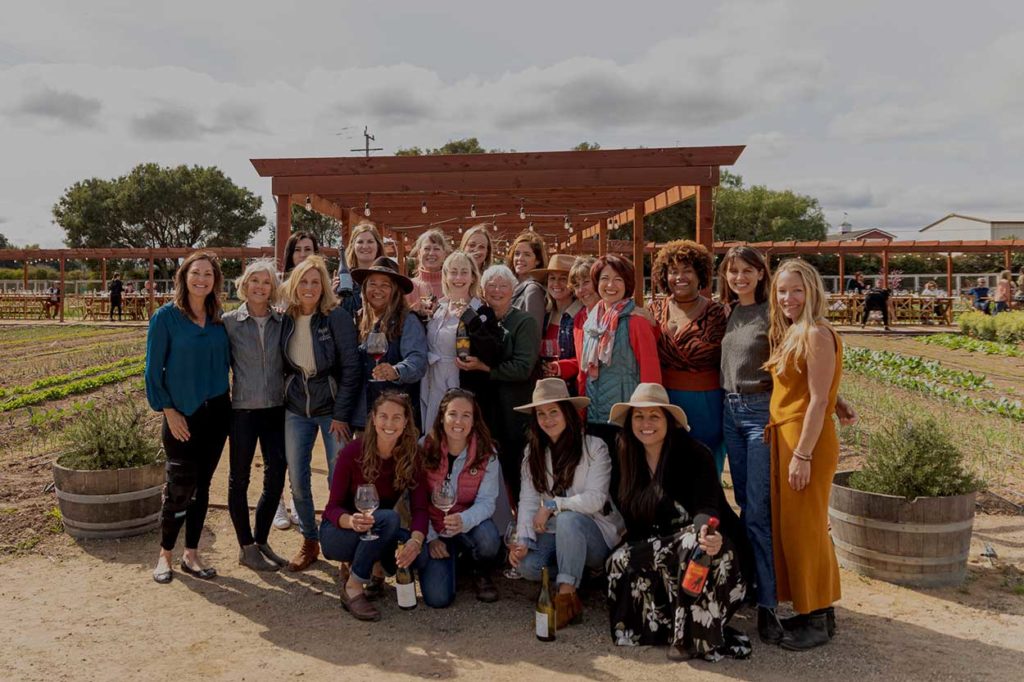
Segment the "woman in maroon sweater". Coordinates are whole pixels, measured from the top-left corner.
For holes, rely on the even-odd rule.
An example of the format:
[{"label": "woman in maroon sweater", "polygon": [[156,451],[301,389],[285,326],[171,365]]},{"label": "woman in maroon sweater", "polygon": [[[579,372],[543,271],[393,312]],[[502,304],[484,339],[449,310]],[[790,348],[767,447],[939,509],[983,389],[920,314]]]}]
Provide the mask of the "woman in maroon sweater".
[{"label": "woman in maroon sweater", "polygon": [[[408,567],[415,561],[423,546],[428,527],[428,487],[419,466],[418,435],[412,416],[412,406],[407,395],[395,392],[385,392],[374,402],[369,416],[371,422],[362,437],[351,442],[339,454],[320,530],[322,551],[325,558],[350,563],[351,569],[341,568],[344,586],[341,592],[341,605],[359,620],[380,620],[380,613],[371,600],[381,597],[384,581],[383,571],[375,575],[375,565],[379,562],[384,571],[394,573],[396,567]],[[356,490],[363,483],[374,483],[380,500],[379,508],[371,513],[358,512],[355,505]],[[408,530],[401,528],[399,513],[393,508],[407,490],[410,494],[411,523]],[[378,538],[364,541],[361,535],[370,531]],[[396,551],[399,542],[405,543],[401,552]]]}]

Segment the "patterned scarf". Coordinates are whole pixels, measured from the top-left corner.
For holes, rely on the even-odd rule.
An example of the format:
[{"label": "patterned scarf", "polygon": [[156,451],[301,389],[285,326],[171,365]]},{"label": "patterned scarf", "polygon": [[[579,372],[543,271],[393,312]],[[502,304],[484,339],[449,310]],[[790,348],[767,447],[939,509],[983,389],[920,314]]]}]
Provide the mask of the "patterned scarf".
[{"label": "patterned scarf", "polygon": [[597,379],[600,364],[610,365],[614,344],[614,340],[620,316],[633,301],[627,297],[609,307],[603,300],[598,303],[588,317],[584,325],[584,337],[583,360],[590,378]]}]

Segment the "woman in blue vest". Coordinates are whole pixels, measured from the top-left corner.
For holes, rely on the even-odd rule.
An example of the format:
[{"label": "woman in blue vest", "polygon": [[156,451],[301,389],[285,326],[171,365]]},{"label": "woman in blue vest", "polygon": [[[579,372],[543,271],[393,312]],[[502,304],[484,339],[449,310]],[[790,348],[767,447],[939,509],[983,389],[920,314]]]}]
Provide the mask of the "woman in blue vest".
[{"label": "woman in blue vest", "polygon": [[216,570],[206,565],[199,556],[198,547],[208,508],[210,484],[223,450],[231,417],[231,403],[228,395],[230,358],[228,337],[221,320],[220,293],[224,279],[217,259],[213,253],[198,251],[189,255],[175,273],[175,299],[158,309],[150,320],[147,344],[145,379],[148,401],[152,409],[163,413],[162,440],[166,455],[166,483],[161,512],[161,549],[153,577],[157,583],[166,584],[172,580],[172,552],[181,528],[185,525],[185,547],[181,562],[181,570],[197,578],[210,579],[217,575]]},{"label": "woman in blue vest", "polygon": [[429,506],[430,524],[426,545],[417,562],[424,602],[431,607],[442,608],[452,604],[456,590],[456,559],[469,562],[478,601],[491,603],[500,597],[490,576],[502,543],[492,518],[499,490],[499,465],[495,455],[496,449],[473,394],[458,387],[447,391],[440,403],[436,419],[429,434],[424,438],[421,457],[426,477],[431,493],[446,481],[454,482],[457,491],[455,505],[446,513],[433,504]]}]

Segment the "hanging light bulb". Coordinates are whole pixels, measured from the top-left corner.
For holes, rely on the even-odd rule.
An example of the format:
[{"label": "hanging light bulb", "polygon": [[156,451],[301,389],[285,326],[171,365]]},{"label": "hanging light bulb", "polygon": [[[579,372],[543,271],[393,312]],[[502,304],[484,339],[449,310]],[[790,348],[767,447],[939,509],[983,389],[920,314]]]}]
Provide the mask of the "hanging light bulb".
[{"label": "hanging light bulb", "polygon": [[312,211],[312,205],[311,198],[308,194],[305,199],[305,210],[308,211]]},{"label": "hanging light bulb", "polygon": [[567,213],[564,220],[564,227],[567,231],[570,227],[570,223],[569,216]]},{"label": "hanging light bulb", "polygon": [[460,235],[463,231],[463,227],[460,225],[457,230]]},{"label": "hanging light bulb", "polygon": [[574,233],[574,228],[573,228],[570,223],[570,228],[569,226],[568,231],[570,234]]},{"label": "hanging light bulb", "polygon": [[427,204],[425,200],[424,200],[421,205],[421,213],[425,215],[428,211]]},{"label": "hanging light bulb", "polygon": [[476,208],[475,204],[472,204],[470,213],[471,217],[475,218],[477,215]]},{"label": "hanging light bulb", "polygon": [[367,200],[364,204],[364,210],[363,212],[364,216],[369,217],[371,214],[370,204]]},{"label": "hanging light bulb", "polygon": [[498,227],[497,223],[494,223],[492,226],[493,231],[496,232],[498,231]]},{"label": "hanging light bulb", "polygon": [[528,229],[530,232],[534,231],[534,224],[532,221],[529,224]]},{"label": "hanging light bulb", "polygon": [[525,208],[524,204],[521,204],[519,211],[519,217],[521,220],[525,220],[526,216]]}]

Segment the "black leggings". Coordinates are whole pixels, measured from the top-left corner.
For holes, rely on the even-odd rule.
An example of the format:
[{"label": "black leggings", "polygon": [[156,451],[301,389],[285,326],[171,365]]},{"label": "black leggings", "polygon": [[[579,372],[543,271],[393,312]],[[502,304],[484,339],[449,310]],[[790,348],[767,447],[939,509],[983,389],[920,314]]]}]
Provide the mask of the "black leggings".
[{"label": "black leggings", "polygon": [[167,458],[166,477],[161,514],[161,547],[168,551],[173,549],[182,526],[185,526],[185,549],[197,549],[207,513],[211,480],[219,462],[228,432],[231,414],[230,400],[226,394],[206,401],[193,414],[186,417],[190,438],[184,442],[177,440],[171,433],[165,417],[163,422],[162,439]]},{"label": "black leggings", "polygon": [[116,307],[118,315],[118,320],[121,321],[122,319],[122,300],[121,296],[111,296],[110,301],[110,320],[113,321],[114,310]]},{"label": "black leggings", "polygon": [[[233,409],[231,419],[229,453],[230,461],[228,507],[239,544],[243,546],[255,543],[263,544],[267,542],[272,522],[284,488],[286,467],[284,426],[285,418],[284,406],[255,410]],[[249,486],[252,463],[258,441],[264,463],[263,490],[256,507],[255,518],[255,539],[250,524],[247,492]]]},{"label": "black leggings", "polygon": [[883,319],[883,325],[888,328],[889,324],[889,310],[887,305],[865,305],[862,320],[862,325],[866,324],[872,311],[877,310],[881,312]]}]

